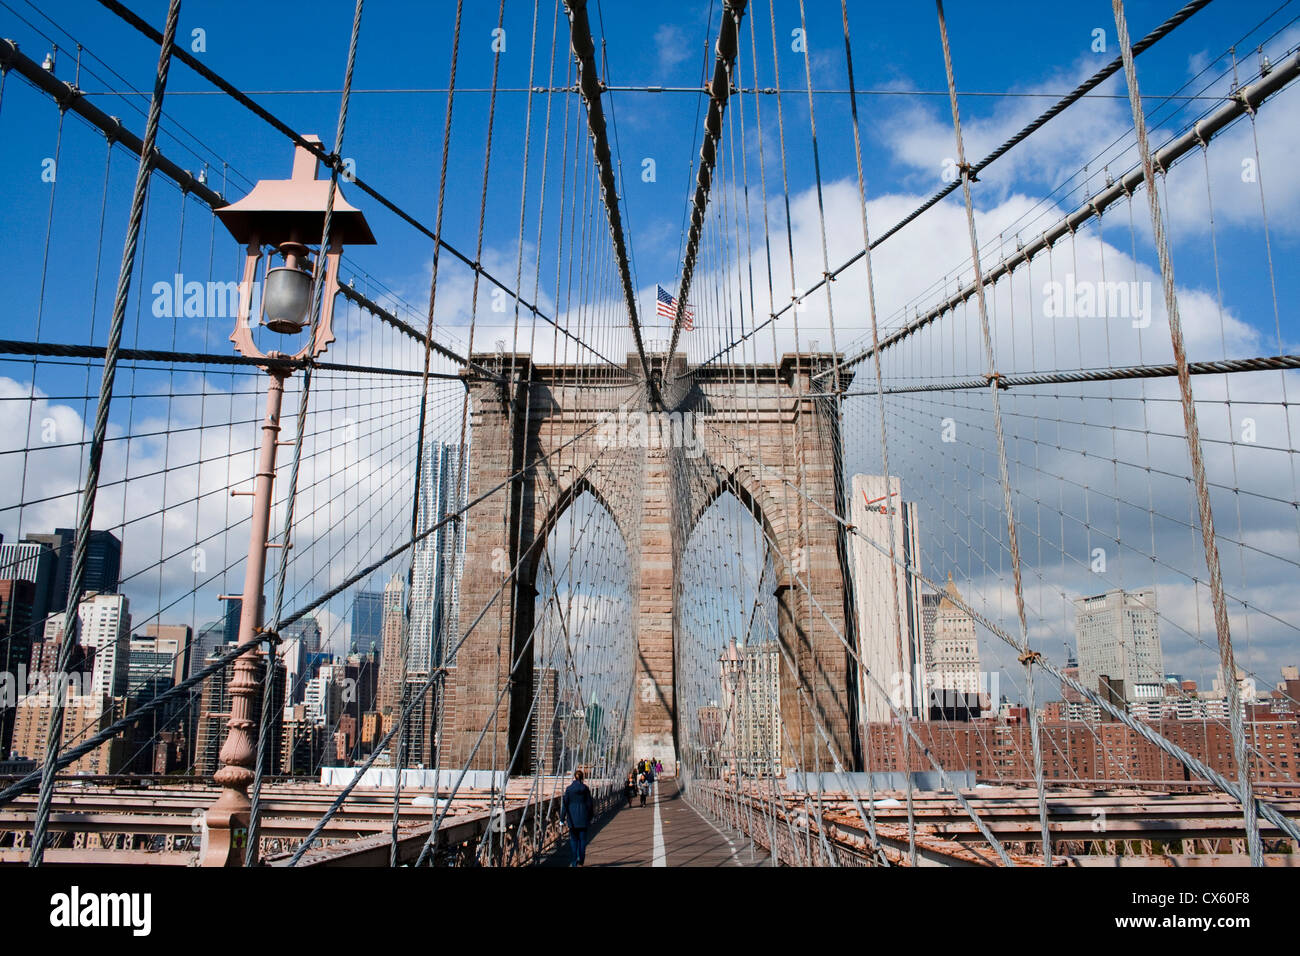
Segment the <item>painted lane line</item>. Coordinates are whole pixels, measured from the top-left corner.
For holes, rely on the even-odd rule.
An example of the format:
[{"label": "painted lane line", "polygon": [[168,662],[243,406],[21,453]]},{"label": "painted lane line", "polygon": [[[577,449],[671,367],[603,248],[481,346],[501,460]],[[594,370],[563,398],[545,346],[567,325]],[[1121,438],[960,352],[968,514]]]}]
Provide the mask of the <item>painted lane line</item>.
[{"label": "painted lane line", "polygon": [[652,867],[666,867],[666,852],[664,844],[659,802],[659,785],[657,780],[653,786],[654,798],[653,851]]}]

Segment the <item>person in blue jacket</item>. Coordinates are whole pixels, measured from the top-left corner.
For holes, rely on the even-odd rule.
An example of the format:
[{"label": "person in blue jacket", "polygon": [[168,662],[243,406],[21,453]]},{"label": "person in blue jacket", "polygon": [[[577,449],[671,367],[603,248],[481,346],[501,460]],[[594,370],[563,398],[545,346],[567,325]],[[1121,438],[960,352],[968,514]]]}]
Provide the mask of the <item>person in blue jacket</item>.
[{"label": "person in blue jacket", "polygon": [[583,772],[579,769],[574,772],[574,780],[566,790],[563,796],[561,810],[562,820],[569,828],[569,834],[571,854],[571,866],[583,866],[585,862],[585,854],[587,842],[587,833],[594,815],[594,801],[590,790],[583,781]]}]

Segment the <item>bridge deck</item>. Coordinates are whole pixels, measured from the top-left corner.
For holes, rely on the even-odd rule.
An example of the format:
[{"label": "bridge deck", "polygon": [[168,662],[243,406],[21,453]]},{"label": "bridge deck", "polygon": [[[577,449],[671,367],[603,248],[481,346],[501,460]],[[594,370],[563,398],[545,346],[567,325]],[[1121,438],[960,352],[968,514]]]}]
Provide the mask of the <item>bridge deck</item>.
[{"label": "bridge deck", "polygon": [[[763,865],[768,858],[760,849],[751,853],[748,840],[736,831],[719,829],[689,805],[680,793],[675,779],[665,778],[657,782],[643,809],[635,797],[631,807],[624,806],[594,831],[586,853],[586,866],[613,867],[738,867]],[[569,866],[570,860],[567,844],[541,865],[548,866]]]}]

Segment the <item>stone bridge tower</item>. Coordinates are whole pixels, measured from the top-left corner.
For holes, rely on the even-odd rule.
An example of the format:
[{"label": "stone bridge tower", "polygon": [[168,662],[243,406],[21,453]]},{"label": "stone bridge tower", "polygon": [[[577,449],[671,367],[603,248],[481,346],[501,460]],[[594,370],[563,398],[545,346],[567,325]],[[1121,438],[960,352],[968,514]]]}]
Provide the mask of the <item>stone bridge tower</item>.
[{"label": "stone bridge tower", "polygon": [[[678,576],[685,544],[702,513],[721,495],[730,491],[752,512],[775,555],[779,638],[782,648],[781,711],[785,729],[783,765],[814,769],[853,768],[861,762],[856,746],[856,675],[844,643],[855,639],[847,593],[844,529],[834,516],[845,513],[837,414],[833,400],[820,394],[813,376],[830,365],[830,354],[785,355],[778,364],[722,365],[687,372],[684,355],[652,357],[672,425],[689,429],[673,447],[625,447],[602,441],[601,430],[615,416],[648,408],[639,358],[629,354],[625,370],[594,364],[534,364],[526,354],[475,354],[474,364],[501,374],[499,379],[468,371],[472,429],[467,466],[468,501],[502,488],[468,513],[465,569],[460,588],[460,638],[466,636],[448,671],[444,697],[442,766],[501,767],[518,751],[511,773],[529,772],[532,760],[524,728],[533,695],[532,653],[527,643],[534,624],[538,567],[549,531],[577,496],[588,490],[608,509],[624,536],[632,568],[638,639],[633,725],[633,757],[652,756],[674,769],[679,732],[675,697]],[[514,681],[503,695],[511,661],[518,660]]]}]

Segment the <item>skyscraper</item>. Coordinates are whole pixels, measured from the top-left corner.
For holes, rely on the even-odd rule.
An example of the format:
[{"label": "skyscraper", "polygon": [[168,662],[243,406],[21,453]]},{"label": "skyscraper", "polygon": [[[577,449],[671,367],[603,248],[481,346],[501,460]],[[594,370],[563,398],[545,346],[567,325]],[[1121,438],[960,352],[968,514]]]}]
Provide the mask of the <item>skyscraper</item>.
[{"label": "skyscraper", "polygon": [[383,591],[361,591],[356,593],[352,609],[352,619],[351,636],[354,649],[361,654],[372,653],[378,655],[382,645],[383,633]]},{"label": "skyscraper", "polygon": [[285,665],[288,684],[288,699],[291,704],[302,703],[306,682],[316,675],[315,664],[319,664],[322,630],[315,616],[307,615],[282,629],[280,655]]},{"label": "skyscraper", "polygon": [[16,699],[23,690],[17,687],[18,675],[27,671],[30,663],[33,631],[32,615],[35,587],[31,581],[22,579],[0,578],[0,676],[0,757],[8,754],[14,726]]},{"label": "skyscraper", "polygon": [[65,610],[63,606],[51,607],[54,590],[55,577],[58,570],[57,554],[48,541],[28,539],[12,544],[0,544],[0,580],[22,580],[32,583],[31,610],[32,622],[39,625],[51,610]]},{"label": "skyscraper", "polygon": [[[109,531],[92,531],[88,540],[84,573],[83,592],[116,593],[119,583],[122,548],[120,540]],[[56,563],[54,568],[49,607],[50,612],[62,611],[66,609],[74,559],[75,530],[67,528],[57,528],[53,534],[29,534],[23,541],[45,543],[52,549]]]},{"label": "skyscraper", "polygon": [[[441,663],[441,655],[454,638],[458,623],[459,573],[463,566],[464,544],[458,531],[460,522],[446,522],[416,544],[413,561],[408,662],[408,672],[426,674]],[[419,533],[432,529],[457,509],[455,500],[460,446],[431,441],[426,447],[422,468],[420,496]]]},{"label": "skyscraper", "polygon": [[200,627],[189,656],[189,677],[203,669],[205,662],[211,653],[224,643],[225,628],[224,621],[220,620],[210,622]]},{"label": "skyscraper", "polygon": [[378,708],[384,714],[391,715],[401,707],[404,661],[404,614],[403,599],[405,588],[401,575],[395,572],[387,583],[383,593],[383,645],[380,662],[378,696]]},{"label": "skyscraper", "polygon": [[741,651],[741,675],[736,714],[740,768],[743,773],[755,775],[772,775],[781,773],[780,654],[776,641],[768,639],[746,645]]},{"label": "skyscraper", "polygon": [[[91,693],[106,697],[126,697],[129,682],[130,640],[130,616],[128,599],[123,595],[86,593],[79,607],[80,628],[79,645],[94,652]],[[64,635],[65,613],[50,614],[45,623],[44,639],[47,643],[61,641]]]},{"label": "skyscraper", "polygon": [[242,612],[242,598],[238,596],[230,596],[225,599],[225,606],[223,614],[223,632],[222,643],[228,643],[237,642],[239,637],[239,625]]},{"label": "skyscraper", "polygon": [[943,717],[957,715],[978,717],[981,709],[979,698],[981,677],[978,643],[974,618],[956,605],[953,599],[962,599],[950,572],[945,590],[940,595],[934,610],[933,636],[929,644],[929,677],[930,707],[941,707]]},{"label": "skyscraper", "polygon": [[[905,568],[920,570],[919,530],[915,503],[902,501],[899,478],[857,474],[852,479],[851,521],[859,533],[850,536],[851,569],[857,616],[859,652],[875,683],[869,677],[863,690],[863,720],[873,722],[891,720],[890,700],[903,712],[918,716],[925,702],[924,681],[926,668],[920,588]],[[895,556],[899,564],[890,563],[890,525],[892,524]],[[895,607],[898,612],[900,632],[894,629]],[[896,594],[890,584],[896,580]]]},{"label": "skyscraper", "polygon": [[1100,677],[1105,676],[1116,694],[1121,690],[1125,699],[1131,701],[1143,696],[1142,688],[1163,683],[1163,667],[1158,625],[1156,593],[1152,587],[1131,591],[1116,589],[1101,594],[1074,599],[1080,683],[1090,690],[1099,690]]},{"label": "skyscraper", "polygon": [[539,667],[534,673],[536,699],[531,726],[534,773],[552,774],[558,771],[560,756],[563,742],[562,731],[557,715],[559,688],[558,671],[552,667]]},{"label": "skyscraper", "polygon": [[132,636],[130,644],[130,658],[128,692],[135,694],[145,683],[163,677],[171,687],[185,678],[188,668],[191,639],[191,629],[184,625],[160,625],[152,622],[147,628],[144,636]]}]

